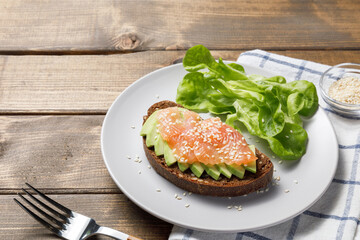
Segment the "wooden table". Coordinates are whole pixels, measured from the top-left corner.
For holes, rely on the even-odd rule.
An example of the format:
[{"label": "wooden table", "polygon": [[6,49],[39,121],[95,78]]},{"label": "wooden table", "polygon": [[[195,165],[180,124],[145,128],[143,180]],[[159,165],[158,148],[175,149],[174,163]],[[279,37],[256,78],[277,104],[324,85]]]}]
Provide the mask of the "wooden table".
[{"label": "wooden table", "polygon": [[0,239],[57,239],[18,207],[13,199],[27,181],[70,208],[96,219],[99,223],[145,239],[167,239],[173,225],[156,218],[145,212],[130,201],[114,184],[103,162],[100,147],[100,133],[103,120],[109,106],[122,91],[140,77],[154,70],[179,62],[188,48],[200,43],[211,49],[214,56],[229,60],[235,60],[241,52],[257,48],[289,56],[332,65],[343,62],[360,62],[360,2],[327,0],[311,1],[262,0],[254,1],[159,1],[63,0],[35,1],[16,0],[0,2],[0,200]]}]

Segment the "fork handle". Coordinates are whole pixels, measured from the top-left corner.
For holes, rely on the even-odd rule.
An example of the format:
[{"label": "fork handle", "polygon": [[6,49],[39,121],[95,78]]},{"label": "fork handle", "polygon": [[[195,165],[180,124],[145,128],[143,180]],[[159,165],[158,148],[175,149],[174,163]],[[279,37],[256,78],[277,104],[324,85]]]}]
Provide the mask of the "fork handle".
[{"label": "fork handle", "polygon": [[97,230],[95,234],[99,234],[104,235],[111,237],[115,239],[122,240],[141,240],[141,239],[134,237],[119,231],[106,227],[104,227],[100,226]]}]

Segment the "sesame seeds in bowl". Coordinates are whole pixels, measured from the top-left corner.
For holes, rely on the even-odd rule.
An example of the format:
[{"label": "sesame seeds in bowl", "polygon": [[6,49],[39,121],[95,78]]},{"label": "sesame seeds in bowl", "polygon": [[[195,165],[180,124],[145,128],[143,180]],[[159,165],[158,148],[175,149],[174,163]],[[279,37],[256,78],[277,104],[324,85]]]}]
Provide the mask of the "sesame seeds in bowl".
[{"label": "sesame seeds in bowl", "polygon": [[343,63],[332,67],[325,71],[322,75],[320,79],[320,89],[321,95],[324,100],[333,110],[342,115],[349,117],[360,117],[360,64],[354,63]]}]

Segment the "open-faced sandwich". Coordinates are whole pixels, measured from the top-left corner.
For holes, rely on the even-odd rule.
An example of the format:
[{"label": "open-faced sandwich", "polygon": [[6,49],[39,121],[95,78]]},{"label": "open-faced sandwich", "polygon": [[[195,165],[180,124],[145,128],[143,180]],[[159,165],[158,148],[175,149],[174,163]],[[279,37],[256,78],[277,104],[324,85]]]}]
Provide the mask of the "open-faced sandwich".
[{"label": "open-faced sandwich", "polygon": [[190,192],[204,195],[221,196],[237,196],[250,193],[265,187],[271,182],[273,173],[273,165],[268,157],[252,145],[248,145],[242,134],[216,117],[203,120],[198,114],[170,101],[160,101],[149,108],[140,133],[143,138],[144,149],[148,160],[156,172],[177,186]]}]

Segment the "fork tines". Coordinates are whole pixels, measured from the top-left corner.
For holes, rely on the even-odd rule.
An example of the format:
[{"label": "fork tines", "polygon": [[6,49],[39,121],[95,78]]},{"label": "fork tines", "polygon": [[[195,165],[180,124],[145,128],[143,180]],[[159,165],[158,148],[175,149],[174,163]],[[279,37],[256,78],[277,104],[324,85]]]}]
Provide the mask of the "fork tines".
[{"label": "fork tines", "polygon": [[[36,214],[23,204],[15,198],[14,199],[15,202],[36,220],[42,224],[56,234],[59,234],[59,230],[67,228],[63,224],[68,223],[68,219],[72,214],[71,210],[58,203],[36,189],[29,184],[27,182],[26,185],[32,189],[39,196],[46,200],[49,203],[57,208],[64,213],[61,213],[53,208],[49,206],[35,197],[28,191],[23,188],[22,189],[28,197],[34,201],[32,202],[19,193],[17,194],[30,206],[37,212],[50,221],[43,220],[43,218]],[[34,204],[33,202],[35,202],[39,205],[44,209],[46,209],[49,213],[46,212]],[[51,213],[52,215],[48,214]]]}]

